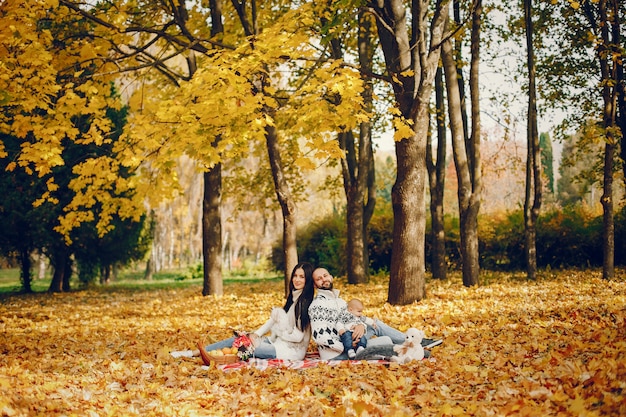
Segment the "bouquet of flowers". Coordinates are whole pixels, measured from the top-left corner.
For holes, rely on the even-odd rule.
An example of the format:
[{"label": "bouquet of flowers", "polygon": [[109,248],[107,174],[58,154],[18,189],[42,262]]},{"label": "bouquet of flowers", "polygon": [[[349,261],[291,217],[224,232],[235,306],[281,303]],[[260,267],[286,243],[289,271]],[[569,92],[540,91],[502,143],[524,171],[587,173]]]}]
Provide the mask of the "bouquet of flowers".
[{"label": "bouquet of flowers", "polygon": [[238,349],[237,355],[240,359],[244,361],[248,359],[253,355],[255,348],[254,339],[253,341],[254,336],[246,332],[238,331],[234,331],[235,339],[232,346]]}]

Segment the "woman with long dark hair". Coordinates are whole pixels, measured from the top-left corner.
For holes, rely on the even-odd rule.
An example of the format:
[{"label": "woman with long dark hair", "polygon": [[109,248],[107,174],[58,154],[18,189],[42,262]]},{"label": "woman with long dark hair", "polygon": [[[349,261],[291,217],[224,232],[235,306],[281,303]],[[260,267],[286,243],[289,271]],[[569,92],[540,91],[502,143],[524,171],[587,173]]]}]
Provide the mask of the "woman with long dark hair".
[{"label": "woman with long dark hair", "polygon": [[[295,265],[290,278],[289,291],[284,307],[273,308],[269,321],[249,335],[255,345],[253,356],[259,358],[266,359],[279,358],[277,359],[302,360],[306,354],[311,336],[310,320],[308,312],[308,308],[314,297],[315,288],[312,276],[313,267],[310,263],[305,262]],[[201,356],[204,362],[208,365],[209,359],[206,354],[209,351],[232,346],[237,337],[232,337],[204,347],[199,343],[198,350],[192,351],[171,352],[174,357],[187,356]],[[271,332],[271,336],[265,336]]]}]

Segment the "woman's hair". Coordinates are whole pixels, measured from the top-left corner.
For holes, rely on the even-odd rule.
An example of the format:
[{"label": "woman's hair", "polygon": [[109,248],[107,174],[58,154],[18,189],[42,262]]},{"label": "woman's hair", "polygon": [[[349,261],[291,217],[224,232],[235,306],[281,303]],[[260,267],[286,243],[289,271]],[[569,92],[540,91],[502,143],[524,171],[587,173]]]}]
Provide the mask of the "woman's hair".
[{"label": "woman's hair", "polygon": [[298,269],[302,269],[305,277],[305,285],[295,305],[295,311],[296,325],[300,330],[304,330],[309,327],[310,321],[308,309],[314,297],[314,292],[315,290],[312,275],[314,267],[310,263],[306,262],[302,262],[297,264],[292,271],[290,279],[289,290],[284,308],[287,313],[293,303],[293,299],[292,295],[294,290],[293,277]]}]

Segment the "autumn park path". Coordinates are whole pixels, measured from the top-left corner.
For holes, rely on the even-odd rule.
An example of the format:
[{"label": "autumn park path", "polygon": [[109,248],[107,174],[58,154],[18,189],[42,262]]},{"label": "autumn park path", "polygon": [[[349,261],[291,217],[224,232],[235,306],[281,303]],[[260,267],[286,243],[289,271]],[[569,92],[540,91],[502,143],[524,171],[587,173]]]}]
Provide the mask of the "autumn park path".
[{"label": "autumn park path", "polygon": [[226,373],[214,368],[203,369],[198,360],[171,358],[170,351],[194,346],[196,340],[228,336],[231,328],[255,329],[267,317],[272,306],[282,304],[282,283],[226,285],[224,297],[201,297],[199,288],[141,291],[99,289],[52,295],[15,296],[0,298],[0,416],[136,416],[285,415],[302,416],[349,415],[392,416],[490,415],[571,416],[626,415],[626,279],[623,270],[619,279],[605,283],[596,272],[562,272],[532,283],[501,276],[497,282],[470,289],[462,287],[458,278],[445,282],[428,282],[428,298],[417,304],[401,307],[387,305],[384,281],[350,287],[340,279],[337,286],[345,291],[344,297],[358,296],[365,301],[368,315],[379,317],[402,330],[411,326],[422,328],[428,336],[444,338],[444,344],[433,349],[433,360],[401,366],[357,365],[319,366],[308,370],[252,369]]}]

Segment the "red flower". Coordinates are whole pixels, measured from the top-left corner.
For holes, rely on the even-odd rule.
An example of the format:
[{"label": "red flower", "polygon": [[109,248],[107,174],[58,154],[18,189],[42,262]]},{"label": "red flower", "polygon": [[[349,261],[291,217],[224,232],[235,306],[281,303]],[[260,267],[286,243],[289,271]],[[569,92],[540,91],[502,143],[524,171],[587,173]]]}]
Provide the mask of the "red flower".
[{"label": "red flower", "polygon": [[247,360],[253,355],[254,351],[254,345],[251,338],[249,337],[247,333],[241,332],[235,332],[236,337],[233,342],[232,346],[238,349],[237,356],[242,360]]}]

